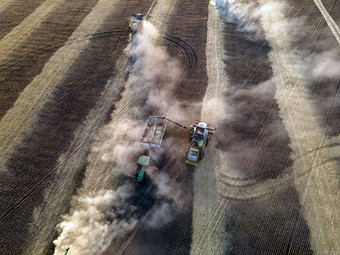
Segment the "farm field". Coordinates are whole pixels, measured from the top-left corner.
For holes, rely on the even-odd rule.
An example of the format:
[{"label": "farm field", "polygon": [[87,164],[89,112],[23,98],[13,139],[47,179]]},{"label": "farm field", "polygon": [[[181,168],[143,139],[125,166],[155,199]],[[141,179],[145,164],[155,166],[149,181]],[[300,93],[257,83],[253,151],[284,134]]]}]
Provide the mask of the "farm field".
[{"label": "farm field", "polygon": [[[69,248],[68,255],[153,254],[204,255],[239,254],[338,254],[340,250],[340,94],[340,2],[336,0],[220,0],[202,1],[159,0],[129,1],[107,0],[1,0],[0,6],[0,141],[0,255],[34,254],[61,255]],[[196,167],[185,163],[190,135],[186,130],[168,122],[161,148],[148,148],[139,144],[149,116],[165,116],[186,126],[201,121],[217,127]],[[136,162],[145,153],[151,157],[146,180],[141,186],[135,183]],[[130,16],[136,12],[144,15],[142,24],[134,34],[129,30]]]}]

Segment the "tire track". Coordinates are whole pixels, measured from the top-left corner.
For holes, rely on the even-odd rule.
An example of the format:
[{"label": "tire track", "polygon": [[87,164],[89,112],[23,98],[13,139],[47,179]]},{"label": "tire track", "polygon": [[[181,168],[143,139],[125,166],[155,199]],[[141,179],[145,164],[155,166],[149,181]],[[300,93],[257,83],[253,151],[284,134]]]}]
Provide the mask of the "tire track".
[{"label": "tire track", "polygon": [[[250,177],[234,178],[223,173],[217,173],[217,175],[226,186],[227,188],[229,185],[228,191],[223,193],[233,194],[233,192],[230,193],[230,189],[234,186],[238,186],[251,190],[253,185],[257,186],[256,190],[262,186],[262,184],[258,185],[264,177],[266,177],[266,173],[256,174]],[[256,131],[253,136],[256,137],[256,134],[260,134],[262,135],[255,139],[252,143],[256,142],[256,149],[263,142],[264,136],[268,129],[271,121],[268,117],[270,113],[276,111],[277,107],[275,102],[273,101],[270,108],[270,111],[264,116],[266,121],[264,125],[263,124],[264,128],[262,127]],[[288,167],[282,174],[279,179],[281,179],[276,183],[269,179],[268,187],[260,193],[264,194],[269,192],[272,192],[270,187],[277,189],[284,183],[287,182],[287,183],[291,181],[293,177],[290,173],[291,171]],[[312,35],[308,37],[306,45],[312,44],[312,39],[316,33],[317,30],[320,25],[321,17],[317,25],[314,29]],[[249,117],[255,109],[261,107],[261,105],[257,106],[258,102],[254,106],[252,111],[249,113]],[[308,171],[301,174],[301,176],[306,175]],[[302,61],[302,57],[300,57],[299,60],[300,64]],[[304,53],[306,51],[306,47],[303,48]],[[237,90],[235,94],[239,93]],[[242,126],[245,124],[243,122]],[[252,157],[254,157],[254,153]],[[253,197],[253,195],[250,196]]]},{"label": "tire track", "polygon": [[28,52],[26,56],[20,56],[13,58],[12,58],[7,62],[4,63],[0,65],[1,71],[2,72],[16,67],[21,63],[28,60],[26,59],[38,56],[48,52],[53,52],[63,46],[74,44],[79,43],[77,42],[84,41],[98,39],[105,37],[110,37],[114,36],[127,35],[129,34],[129,32],[126,28],[126,30],[110,30],[93,34],[91,35],[87,35],[82,38],[78,38],[68,39],[68,41],[64,43],[63,42],[59,42],[46,45],[41,47],[40,44],[37,49],[34,49]]},{"label": "tire track", "polygon": [[313,0],[315,4],[318,8],[328,25],[334,36],[340,45],[340,30],[337,24],[336,23],[327,11],[321,0]]},{"label": "tire track", "polygon": [[[81,51],[87,47],[89,40],[74,40],[76,39],[83,38],[97,31],[116,3],[108,0],[100,0],[92,11],[83,21],[73,33],[69,40],[74,42],[66,45],[59,49],[49,60],[45,65],[42,71],[23,91],[18,98],[13,106],[0,121],[0,125],[2,128],[0,132],[1,149],[0,158],[0,162],[5,162],[5,160],[22,138],[22,133],[28,130],[34,121],[34,118],[41,109],[53,90],[65,76],[69,68],[78,56]],[[0,168],[1,172],[6,171],[3,165]]]},{"label": "tire track", "polygon": [[178,79],[181,80],[181,83],[185,83],[186,79],[187,79],[191,76],[195,69],[197,65],[198,59],[197,61],[197,56],[194,49],[184,41],[179,38],[165,34],[165,35],[162,36],[162,38],[171,43],[177,47],[181,53],[175,60],[176,60],[182,56],[184,57],[184,59],[187,63],[186,62],[186,67],[187,73],[182,75],[185,76]]},{"label": "tire track", "polygon": [[[195,51],[197,55],[197,65],[189,77],[176,88],[176,97],[179,101],[196,104],[197,114],[201,111],[201,105],[206,89],[207,84],[206,67],[205,44],[207,31],[206,25],[196,25],[205,23],[207,19],[208,11],[206,4],[206,2],[201,2],[197,1],[197,4],[193,5],[193,3],[183,2],[178,2],[177,7],[177,15],[171,17],[169,21],[172,35],[180,38],[189,44]],[[171,46],[168,49],[171,55],[175,48]],[[194,118],[189,121],[196,121]],[[185,24],[185,30],[183,25],[183,24]]]}]

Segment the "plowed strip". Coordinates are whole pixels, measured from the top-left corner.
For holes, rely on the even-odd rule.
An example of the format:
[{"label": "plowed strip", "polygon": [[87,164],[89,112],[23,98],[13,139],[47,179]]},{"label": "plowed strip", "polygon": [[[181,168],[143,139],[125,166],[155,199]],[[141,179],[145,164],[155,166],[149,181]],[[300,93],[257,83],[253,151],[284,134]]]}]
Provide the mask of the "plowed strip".
[{"label": "plowed strip", "polygon": [[15,27],[19,25],[22,21],[38,8],[45,0],[27,0],[23,1],[17,0],[11,1],[4,1],[0,3],[0,40]]},{"label": "plowed strip", "polygon": [[[331,158],[331,154],[327,146],[323,146],[324,142],[324,131],[319,124],[319,120],[311,102],[308,92],[300,78],[298,61],[291,48],[291,43],[288,35],[288,31],[280,31],[280,35],[273,35],[270,30],[272,25],[277,21],[277,15],[272,13],[266,12],[262,18],[263,26],[273,50],[270,55],[277,84],[276,97],[280,109],[280,113],[291,140],[290,146],[293,151],[292,157],[294,161],[293,165],[295,176],[296,188],[299,193],[304,216],[311,231],[311,245],[315,253],[320,254],[336,254],[340,249],[340,223],[339,225],[340,213],[339,186],[336,171],[336,161]],[[277,1],[261,0],[260,2],[262,6],[269,3],[274,3]],[[283,10],[276,8],[282,14]]]},{"label": "plowed strip", "polygon": [[89,40],[87,36],[96,32],[102,23],[112,10],[116,2],[108,0],[100,0],[97,4],[93,11],[88,15],[74,32],[70,38],[68,43],[57,51],[46,64],[41,72],[24,90],[20,95],[14,105],[0,121],[1,130],[0,135],[1,146],[0,162],[4,162],[6,156],[10,153],[21,138],[22,132],[26,131],[34,120],[34,118],[43,106],[51,93],[65,75],[68,69],[81,51],[87,47]]},{"label": "plowed strip", "polygon": [[[27,85],[31,83],[35,77],[41,72],[44,66],[49,59],[58,49],[64,45],[72,34],[82,21],[91,11],[99,0],[88,0],[84,2],[76,0],[68,0],[59,5],[39,26],[35,28],[26,40],[1,62],[0,69],[0,81],[1,85],[0,94],[0,118],[2,118],[13,105],[17,98]],[[9,14],[17,12],[13,10],[8,12]],[[0,15],[0,24],[3,17]],[[8,18],[12,25],[13,20]]]},{"label": "plowed strip", "polygon": [[337,24],[336,23],[327,11],[321,0],[314,0],[314,2],[320,11],[327,23],[329,27],[339,44],[340,44],[340,30]]},{"label": "plowed strip", "polygon": [[8,1],[5,0],[1,2],[0,3],[0,13],[8,7],[14,0],[6,0]]},{"label": "plowed strip", "polygon": [[[229,201],[221,197],[217,193],[215,171],[228,167],[223,156],[223,152],[217,149],[211,152],[208,147],[208,152],[203,160],[195,170],[194,187],[193,228],[193,238],[191,248],[191,255],[208,254],[222,254],[222,243],[224,228],[224,218],[225,210],[228,205]],[[213,5],[209,4],[209,13],[206,51],[207,61],[208,86],[204,97],[201,118],[207,122],[216,125],[224,119],[225,113],[223,98],[227,83],[225,79],[224,74],[222,58],[220,54],[223,50],[223,41],[220,35],[222,34],[222,25],[217,11]],[[209,147],[214,147],[214,144],[210,144]]]},{"label": "plowed strip", "polygon": [[48,0],[41,5],[30,15],[21,23],[17,26],[1,40],[0,45],[0,59],[3,58],[11,52],[17,46],[26,39],[39,24],[50,15],[57,6],[65,0]]}]

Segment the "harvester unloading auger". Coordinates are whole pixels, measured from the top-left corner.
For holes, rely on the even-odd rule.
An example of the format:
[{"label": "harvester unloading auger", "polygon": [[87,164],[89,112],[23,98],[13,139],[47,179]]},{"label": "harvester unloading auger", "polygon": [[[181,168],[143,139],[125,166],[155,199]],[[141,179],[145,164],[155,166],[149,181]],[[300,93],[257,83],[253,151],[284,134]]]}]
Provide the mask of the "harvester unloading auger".
[{"label": "harvester unloading auger", "polygon": [[145,146],[154,147],[160,147],[163,140],[166,128],[168,121],[187,130],[191,134],[190,145],[187,156],[186,163],[191,165],[198,166],[198,160],[203,158],[204,154],[204,150],[208,143],[208,135],[213,133],[215,131],[215,127],[202,122],[198,122],[193,124],[190,128],[166,117],[162,116],[150,116],[145,130],[141,139],[141,144]]}]

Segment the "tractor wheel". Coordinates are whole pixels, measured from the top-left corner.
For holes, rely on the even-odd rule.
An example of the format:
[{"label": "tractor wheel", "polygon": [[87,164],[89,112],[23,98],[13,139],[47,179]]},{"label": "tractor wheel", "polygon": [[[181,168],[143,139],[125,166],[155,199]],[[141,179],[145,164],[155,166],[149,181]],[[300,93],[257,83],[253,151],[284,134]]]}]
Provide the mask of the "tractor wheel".
[{"label": "tractor wheel", "polygon": [[204,157],[204,151],[201,151],[199,154],[199,159],[203,159]]}]

